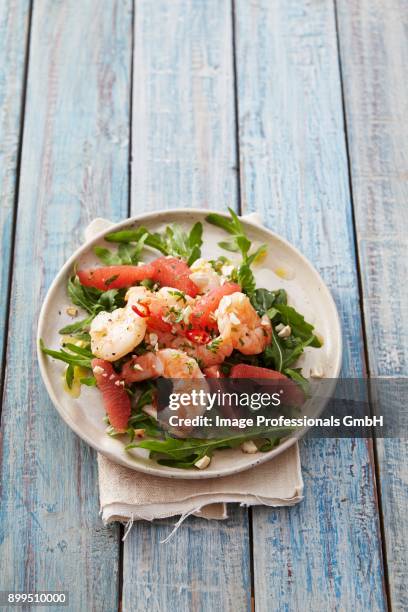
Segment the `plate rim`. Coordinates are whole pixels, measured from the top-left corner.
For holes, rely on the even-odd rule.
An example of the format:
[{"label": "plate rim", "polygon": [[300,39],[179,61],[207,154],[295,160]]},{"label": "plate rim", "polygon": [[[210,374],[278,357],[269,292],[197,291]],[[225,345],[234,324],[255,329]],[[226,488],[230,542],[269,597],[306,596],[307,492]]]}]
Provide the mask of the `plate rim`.
[{"label": "plate rim", "polygon": [[[247,465],[231,467],[209,475],[204,471],[186,470],[172,468],[175,472],[163,471],[156,467],[140,463],[134,457],[134,464],[127,462],[108,450],[100,448],[60,406],[58,398],[48,381],[48,375],[46,371],[46,355],[40,350],[40,343],[41,333],[45,323],[46,313],[60,282],[81,254],[105,236],[108,230],[105,228],[95,234],[90,240],[86,240],[76,249],[59,270],[48,289],[42,305],[38,319],[36,339],[37,358],[42,380],[52,403],[62,419],[77,435],[94,449],[112,461],[135,471],[165,478],[173,478],[186,480],[218,478],[238,473],[244,471],[271,460],[295,444],[302,436],[292,436],[270,451],[253,458]],[[329,301],[335,318],[335,328],[334,333],[337,349],[333,378],[338,378],[341,369],[343,350],[343,343],[341,325],[338,309],[331,292],[320,274],[309,260],[297,247],[281,236],[250,217],[245,219],[245,214],[239,216],[244,223],[265,232],[274,240],[280,242],[295,253],[312,272],[317,278],[325,294],[325,298]],[[138,214],[118,222],[108,221],[113,224],[109,228],[110,232],[117,231],[126,226],[143,220],[158,219],[163,216],[172,215],[178,216],[199,214],[200,216],[215,213],[230,218],[226,212],[210,209],[188,208],[184,207],[166,209]]]}]

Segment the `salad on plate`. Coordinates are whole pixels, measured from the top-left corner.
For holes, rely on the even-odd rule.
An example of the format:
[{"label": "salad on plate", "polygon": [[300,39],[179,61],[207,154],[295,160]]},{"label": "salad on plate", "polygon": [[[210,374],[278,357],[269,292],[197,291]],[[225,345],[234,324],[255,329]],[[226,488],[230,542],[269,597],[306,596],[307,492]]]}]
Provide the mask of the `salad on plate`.
[{"label": "salad on plate", "polygon": [[[72,304],[66,311],[76,320],[60,330],[62,347],[58,350],[47,348],[41,340],[41,350],[51,357],[66,363],[64,382],[66,392],[78,397],[82,385],[96,386],[106,412],[107,434],[122,437],[127,449],[144,448],[159,464],[186,469],[205,469],[210,463],[215,450],[240,447],[246,453],[264,452],[273,449],[287,433],[276,427],[266,428],[260,433],[232,431],[207,439],[192,437],[184,430],[166,430],[158,418],[157,385],[159,380],[249,379],[282,381],[301,405],[307,391],[307,381],[297,363],[306,347],[318,348],[322,345],[311,324],[288,303],[285,289],[271,290],[256,286],[254,270],[265,257],[267,245],[253,246],[238,216],[229,208],[230,218],[211,212],[205,221],[224,230],[227,238],[218,244],[227,253],[214,259],[202,258],[203,224],[197,221],[189,231],[177,224],[168,225],[162,233],[152,232],[142,226],[106,234],[105,241],[116,247],[94,246],[94,252],[101,262],[101,267],[75,269],[67,284],[67,291]],[[153,260],[143,260],[153,252],[157,255]]]}]

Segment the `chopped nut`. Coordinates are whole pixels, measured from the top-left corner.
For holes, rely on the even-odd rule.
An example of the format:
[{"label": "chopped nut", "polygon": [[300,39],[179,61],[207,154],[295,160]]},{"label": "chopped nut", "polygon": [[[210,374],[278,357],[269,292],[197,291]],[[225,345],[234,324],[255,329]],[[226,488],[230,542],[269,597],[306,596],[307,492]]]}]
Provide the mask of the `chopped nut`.
[{"label": "chopped nut", "polygon": [[77,316],[78,312],[78,309],[74,307],[70,306],[71,307],[67,307],[66,312],[68,315],[73,317]]},{"label": "chopped nut", "polygon": [[286,325],[278,332],[278,336],[282,338],[285,338],[290,336],[292,332],[291,327],[288,325]]},{"label": "chopped nut", "polygon": [[191,280],[199,286],[200,284],[206,281],[207,281],[207,274],[206,274],[203,272],[195,272],[191,274],[190,273],[189,277]]},{"label": "chopped nut", "polygon": [[226,264],[221,267],[221,273],[226,277],[230,276],[234,269],[234,266],[232,265],[226,265]]},{"label": "chopped nut", "polygon": [[207,468],[211,461],[211,458],[208,456],[206,455],[200,459],[194,464],[197,468],[201,470]]},{"label": "chopped nut", "polygon": [[150,344],[154,346],[158,342],[158,338],[157,334],[153,333],[150,333],[149,338]]},{"label": "chopped nut", "polygon": [[157,412],[156,408],[152,405],[150,404],[146,404],[146,405],[142,407],[142,411],[149,416],[150,416],[156,420],[157,420]]},{"label": "chopped nut", "polygon": [[322,368],[320,367],[310,368],[310,376],[313,378],[323,378],[324,374],[324,372]]},{"label": "chopped nut", "polygon": [[186,324],[190,323],[189,322],[190,316],[192,312],[192,308],[189,305],[185,307],[183,313],[183,322]]},{"label": "chopped nut", "polygon": [[104,369],[101,367],[97,365],[93,368],[94,375],[95,374],[102,374],[104,373]]},{"label": "chopped nut", "polygon": [[248,441],[243,442],[241,446],[241,450],[245,453],[249,454],[253,454],[258,452],[258,448],[252,440],[248,440]]},{"label": "chopped nut", "polygon": [[232,324],[236,325],[240,325],[241,321],[240,320],[234,312],[232,312],[230,316],[230,320]]},{"label": "chopped nut", "polygon": [[116,380],[115,385],[115,386],[119,387],[120,386],[124,387],[125,385],[125,381],[121,380]]},{"label": "chopped nut", "polygon": [[135,370],[139,371],[143,371],[143,369],[141,365],[136,363],[137,364],[133,364],[132,369]]}]

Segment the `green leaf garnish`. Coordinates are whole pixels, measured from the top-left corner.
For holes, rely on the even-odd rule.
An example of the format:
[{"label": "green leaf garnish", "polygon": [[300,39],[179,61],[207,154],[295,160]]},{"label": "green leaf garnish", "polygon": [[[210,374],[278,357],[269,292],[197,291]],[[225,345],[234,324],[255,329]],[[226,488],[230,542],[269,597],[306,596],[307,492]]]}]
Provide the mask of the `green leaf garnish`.
[{"label": "green leaf garnish", "polygon": [[91,315],[85,319],[79,321],[68,325],[60,329],[58,333],[65,335],[77,335],[84,332],[89,330],[90,325],[95,315]]},{"label": "green leaf garnish", "polygon": [[215,449],[236,448],[244,442],[248,440],[260,440],[273,442],[275,445],[281,437],[289,434],[295,428],[279,427],[267,428],[260,430],[255,433],[252,431],[245,434],[234,434],[220,438],[215,439],[175,438],[168,436],[163,440],[143,440],[139,442],[129,444],[125,447],[127,451],[133,448],[145,448],[150,450],[150,457],[157,460],[160,464],[183,468],[192,468],[197,461],[206,455],[211,457]]},{"label": "green leaf garnish", "polygon": [[88,332],[93,319],[99,312],[104,311],[110,312],[117,308],[124,306],[124,290],[111,289],[106,291],[102,291],[91,287],[86,287],[81,284],[77,276],[72,276],[68,281],[67,290],[72,303],[82,308],[90,313],[88,317],[82,320],[67,325],[59,330],[59,334],[64,334],[72,335],[76,337],[83,337]]},{"label": "green leaf garnish", "polygon": [[285,289],[280,289],[275,291],[271,291],[267,289],[261,288],[256,289],[251,297],[251,302],[254,307],[257,311],[260,316],[268,313],[268,316],[273,317],[268,312],[277,304],[287,304],[287,295]]},{"label": "green leaf garnish", "polygon": [[306,396],[308,396],[310,390],[310,386],[308,380],[303,376],[301,372],[301,368],[289,369],[291,368],[286,368],[283,373],[290,378],[300,386]]},{"label": "green leaf garnish", "polygon": [[142,238],[143,243],[158,250],[165,255],[178,257],[186,261],[190,265],[201,256],[202,236],[203,229],[201,222],[196,222],[189,233],[185,232],[181,226],[175,223],[167,226],[163,233],[152,233],[144,227],[140,227],[135,230],[124,230],[108,234],[105,238],[108,242],[129,243],[139,243]]},{"label": "green leaf garnish", "polygon": [[95,246],[93,250],[95,254],[105,265],[109,266],[114,265],[118,265],[122,264],[122,261],[118,254],[119,253],[114,252],[109,249],[99,246]]},{"label": "green leaf garnish", "polygon": [[241,287],[244,293],[245,293],[249,296],[252,296],[256,288],[256,284],[254,276],[248,264],[244,263],[238,267],[236,274],[236,279],[238,283]]},{"label": "green leaf garnish", "polygon": [[[78,350],[73,353],[66,350],[62,349],[58,351],[56,350],[48,349],[45,345],[42,339],[40,341],[40,347],[42,352],[56,359],[64,362],[70,365],[75,366],[80,366],[86,368],[91,368],[91,360],[93,356],[89,349],[86,355],[85,352],[81,353]],[[69,348],[75,345],[68,344],[67,343],[66,348],[71,349]],[[76,347],[77,349],[80,347]]]},{"label": "green leaf garnish", "polygon": [[218,243],[221,248],[231,252],[240,252],[242,256],[242,263],[249,267],[266,253],[267,247],[265,244],[261,245],[254,253],[250,254],[251,242],[245,232],[243,225],[234,211],[230,208],[228,208],[231,218],[230,220],[221,215],[216,213],[211,213],[206,217],[206,221],[226,231],[233,236],[231,241],[222,241]]},{"label": "green leaf garnish", "polygon": [[97,385],[96,378],[93,376],[88,377],[80,378],[80,383],[85,385],[88,386],[92,387]]},{"label": "green leaf garnish", "polygon": [[291,327],[293,335],[305,341],[308,341],[308,344],[316,348],[321,348],[321,341],[313,334],[314,326],[305,321],[304,317],[292,307],[286,304],[274,304],[274,308],[281,315],[280,322]]},{"label": "green leaf garnish", "polygon": [[91,287],[86,287],[81,284],[76,274],[68,280],[67,291],[72,303],[82,308],[91,314],[92,318],[102,310],[111,311],[119,307],[123,307],[125,303],[124,298],[124,291],[115,289],[104,291]]},{"label": "green leaf garnish", "polygon": [[74,366],[71,364],[69,364],[66,369],[65,373],[65,377],[66,383],[69,389],[73,388],[72,387],[73,382],[74,378]]}]

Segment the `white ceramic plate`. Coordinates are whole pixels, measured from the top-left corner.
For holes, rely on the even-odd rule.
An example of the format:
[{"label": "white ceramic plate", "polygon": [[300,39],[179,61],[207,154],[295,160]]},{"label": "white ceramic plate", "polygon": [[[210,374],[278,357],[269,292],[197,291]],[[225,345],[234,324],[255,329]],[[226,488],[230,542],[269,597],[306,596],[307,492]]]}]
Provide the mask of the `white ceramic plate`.
[{"label": "white ceramic plate", "polygon": [[[257,284],[272,290],[281,287],[287,290],[289,303],[299,310],[314,326],[324,342],[321,349],[307,348],[299,363],[307,378],[311,367],[322,367],[326,378],[336,378],[340,370],[342,349],[340,324],[335,304],[329,291],[320,276],[304,256],[285,240],[255,222],[252,215],[242,218],[249,236],[254,244],[268,243],[268,255],[261,265],[254,268]],[[113,461],[133,469],[159,476],[192,479],[199,478],[220,477],[239,472],[269,460],[296,442],[296,438],[290,438],[268,453],[245,454],[239,449],[229,449],[216,452],[209,467],[205,470],[185,470],[158,465],[155,461],[125,451],[121,439],[109,437],[105,432],[106,426],[102,418],[105,414],[98,389],[83,386],[79,399],[73,398],[64,391],[62,381],[65,364],[37,352],[42,376],[49,395],[64,421],[86,442]],[[73,321],[65,311],[70,304],[66,291],[66,284],[76,262],[82,267],[100,264],[93,252],[94,245],[108,244],[102,239],[107,230],[105,229],[75,252],[62,268],[50,287],[40,314],[38,330],[38,340],[42,337],[47,347],[60,348],[60,336],[57,330]],[[142,224],[153,231],[159,231],[171,222],[183,223],[188,229],[197,221],[203,221],[204,231],[203,257],[213,258],[224,253],[216,244],[221,240],[225,240],[225,232],[205,222],[205,217],[210,211],[194,209],[179,209],[141,215],[111,226],[109,232]],[[147,258],[153,259],[159,254],[151,252]]]}]

